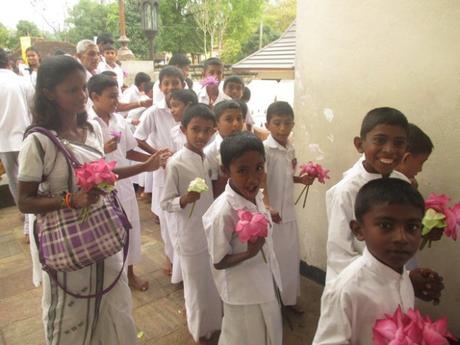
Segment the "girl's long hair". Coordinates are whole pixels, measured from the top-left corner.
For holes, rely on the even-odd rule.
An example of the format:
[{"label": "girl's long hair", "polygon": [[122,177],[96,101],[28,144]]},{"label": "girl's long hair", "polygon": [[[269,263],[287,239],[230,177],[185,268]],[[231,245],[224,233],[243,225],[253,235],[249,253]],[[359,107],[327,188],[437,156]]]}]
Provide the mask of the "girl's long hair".
[{"label": "girl's long hair", "polygon": [[[84,67],[75,59],[69,56],[62,55],[47,58],[41,63],[37,73],[36,87],[32,110],[33,117],[32,126],[39,126],[51,130],[59,131],[61,124],[60,117],[58,113],[57,106],[45,96],[44,90],[53,91],[55,87],[61,83],[73,72],[78,71],[85,73]],[[87,121],[87,114],[86,111],[77,115],[77,125],[80,127],[87,127],[91,129],[93,128]]]}]

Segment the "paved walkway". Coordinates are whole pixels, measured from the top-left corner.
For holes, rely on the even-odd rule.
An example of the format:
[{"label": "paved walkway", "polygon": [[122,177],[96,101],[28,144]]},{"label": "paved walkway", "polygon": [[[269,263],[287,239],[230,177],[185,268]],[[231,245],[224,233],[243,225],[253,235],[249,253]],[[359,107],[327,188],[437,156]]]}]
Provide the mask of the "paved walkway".
[{"label": "paved walkway", "polygon": [[[31,281],[32,274],[29,247],[23,241],[21,216],[15,207],[0,208],[0,345],[44,345],[44,333],[41,321],[41,288],[35,288]],[[143,334],[138,343],[148,345],[186,345],[194,343],[187,330],[184,309],[183,290],[178,286],[174,286],[169,283],[169,277],[165,276],[162,270],[163,258],[163,248],[158,225],[152,222],[148,204],[139,201],[143,233],[142,238],[142,263],[136,267],[136,272],[150,281],[150,288],[145,292],[133,292],[134,316],[139,331]],[[321,287],[315,283],[303,278],[301,284],[302,290],[301,304],[306,313],[301,316],[288,314],[293,325],[293,331],[285,324],[284,333],[285,345],[311,344],[319,314]],[[210,344],[217,344],[216,338]]]}]

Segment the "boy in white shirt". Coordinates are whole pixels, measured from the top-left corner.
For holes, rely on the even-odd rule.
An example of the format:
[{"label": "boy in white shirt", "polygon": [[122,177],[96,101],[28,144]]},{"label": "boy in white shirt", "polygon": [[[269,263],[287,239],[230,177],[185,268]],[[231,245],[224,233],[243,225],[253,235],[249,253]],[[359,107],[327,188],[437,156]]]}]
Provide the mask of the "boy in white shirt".
[{"label": "boy in white shirt", "polygon": [[[238,76],[234,75],[229,77],[224,80],[223,89],[224,93],[232,99],[238,101],[242,101],[243,93],[245,87],[243,80]],[[245,118],[246,130],[252,133],[253,124],[254,126],[254,121],[252,117],[248,107],[246,107]],[[246,105],[247,106],[247,104],[245,101]]]},{"label": "boy in white shirt", "polygon": [[414,306],[414,292],[409,275],[404,265],[417,252],[421,239],[421,223],[425,209],[423,197],[407,182],[394,178],[379,178],[369,182],[361,188],[356,198],[355,207],[356,220],[350,222],[350,227],[357,239],[365,242],[366,246],[362,255],[345,268],[336,278],[327,284],[321,299],[321,314],[315,337],[313,341],[313,345],[340,344],[367,345],[372,344],[372,329],[376,320],[384,318],[386,314],[393,314],[399,305],[404,313]]},{"label": "boy in white shirt", "polygon": [[[112,78],[102,74],[92,76],[88,82],[88,92],[93,102],[93,106],[88,112],[89,117],[99,123],[101,127],[104,141],[104,147],[105,159],[109,161],[115,160],[117,163],[117,168],[130,166],[128,159],[140,162],[148,160],[151,156],[133,150],[137,147],[137,142],[132,133],[125,119],[120,115],[114,112],[118,103],[118,83]],[[132,226],[129,236],[129,247],[127,259],[128,269],[128,280],[130,287],[137,290],[144,291],[148,289],[149,283],[135,275],[133,266],[141,261],[141,231],[138,206],[135,193],[130,179],[123,179],[116,182],[116,188],[119,194],[119,198]],[[131,169],[138,169],[138,174],[146,170],[139,170],[139,164],[136,165],[131,165]],[[156,155],[161,152],[157,151]]]},{"label": "boy in white shirt", "polygon": [[[279,268],[273,248],[270,213],[265,209],[260,188],[265,178],[265,152],[262,142],[251,133],[243,132],[224,139],[221,146],[222,168],[230,178],[224,192],[215,200],[203,217],[203,221],[213,268],[212,273],[220,296],[225,306],[219,345],[249,344],[254,345],[282,345],[282,325],[280,305],[276,295],[276,285],[281,287]],[[238,210],[261,213],[269,222],[267,238],[259,237],[255,242],[242,243],[235,230],[239,217]]]},{"label": "boy in white shirt", "polygon": [[[396,109],[388,107],[383,107],[370,110],[363,119],[359,137],[354,137],[354,145],[359,153],[364,154],[364,158],[356,163],[343,177],[344,178],[326,192],[326,208],[328,219],[327,263],[326,283],[335,278],[341,271],[362,254],[365,246],[355,238],[349,228],[350,221],[355,219],[354,210],[354,205],[357,193],[362,186],[372,180],[383,177],[394,177],[408,181],[404,175],[394,170],[400,163],[407,149],[408,123],[406,116]],[[427,301],[439,298],[442,287],[442,279],[434,272],[427,268],[418,268],[411,271],[410,275],[417,297]]]},{"label": "boy in white shirt", "polygon": [[178,229],[178,248],[177,252],[182,270],[186,311],[188,328],[195,342],[199,342],[210,338],[213,332],[220,330],[222,317],[222,305],[212,277],[207,244],[202,221],[202,216],[214,200],[211,190],[200,192],[188,191],[189,184],[197,178],[202,178],[210,186],[209,167],[203,149],[213,134],[215,126],[215,117],[210,108],[202,104],[195,104],[187,107],[181,122],[181,130],[185,134],[187,142],[168,162],[166,168],[166,178],[161,199],[161,206],[164,211],[171,212],[176,220]]},{"label": "boy in white shirt", "polygon": [[294,111],[288,102],[279,101],[273,103],[268,107],[266,128],[270,131],[270,135],[264,142],[266,157],[267,183],[264,192],[266,199],[266,207],[270,210],[273,221],[273,240],[275,252],[280,266],[283,290],[282,297],[283,304],[297,313],[303,313],[302,309],[297,304],[297,299],[300,294],[300,278],[299,267],[300,263],[299,244],[299,239],[294,201],[294,183],[309,185],[314,181],[309,175],[295,176],[297,161],[294,146],[289,142],[289,137],[294,126]]},{"label": "boy in white shirt", "polygon": [[202,76],[203,80],[209,77],[215,77],[219,83],[216,85],[204,85],[198,93],[198,102],[208,105],[213,109],[214,105],[222,101],[232,99],[223,92],[224,91],[219,90],[219,85],[223,78],[224,74],[224,66],[221,60],[215,57],[213,57],[206,60],[203,65],[203,71]]},{"label": "boy in white shirt", "polygon": [[[189,68],[191,61],[185,55],[177,53],[172,56],[168,63],[168,65],[177,67],[181,70],[184,76],[185,86],[184,84],[184,89],[188,89],[193,90],[193,82],[189,77],[188,79],[189,73]],[[154,85],[154,90],[153,94],[154,98],[154,103],[158,103],[164,99],[164,95],[159,86],[160,86],[159,80],[157,80]]]},{"label": "boy in white shirt", "polygon": [[96,70],[96,73],[99,74],[105,71],[113,71],[116,75],[117,81],[120,93],[123,87],[124,83],[124,73],[121,67],[117,63],[117,52],[115,48],[112,44],[103,44],[102,47],[102,54],[104,58],[99,63]]},{"label": "boy in white shirt", "polygon": [[173,140],[175,148],[174,151],[178,151],[185,145],[186,141],[186,136],[182,130],[182,126],[181,122],[186,108],[190,106],[198,103],[196,94],[191,90],[185,89],[183,90],[177,90],[172,93],[170,102],[171,108],[171,113],[175,120],[179,123],[171,129],[171,136]]},{"label": "boy in white shirt", "polygon": [[242,131],[244,119],[240,104],[238,102],[231,100],[224,100],[224,101],[217,103],[214,109],[217,123],[217,132],[213,140],[205,149],[205,153],[210,163],[211,171],[211,177],[213,185],[213,194],[216,199],[223,191],[227,182],[227,178],[221,171],[220,146],[224,138]]},{"label": "boy in white shirt", "polygon": [[[171,136],[171,129],[178,124],[171,113],[170,106],[171,93],[176,90],[183,89],[184,83],[184,78],[182,73],[178,68],[171,66],[167,66],[161,70],[159,75],[160,83],[160,87],[165,96],[164,101],[154,105],[146,110],[141,117],[141,121],[137,127],[134,136],[137,140],[140,148],[151,154],[155,153],[158,148],[167,148],[173,153],[175,146]],[[172,282],[176,282],[180,281],[180,268],[173,265],[174,261],[174,247],[168,229],[167,216],[160,206],[160,198],[164,184],[164,169],[159,169],[153,173],[152,198],[152,212],[159,217],[161,233],[165,248],[166,261],[164,269],[165,273],[172,274]],[[147,140],[151,135],[154,147],[148,144]]]},{"label": "boy in white shirt", "polygon": [[151,106],[153,102],[151,97],[147,95],[144,87],[145,83],[150,82],[151,80],[150,76],[144,72],[140,72],[136,74],[134,84],[127,88],[120,97],[118,106],[117,111],[126,118],[130,110],[138,108],[146,108]]}]

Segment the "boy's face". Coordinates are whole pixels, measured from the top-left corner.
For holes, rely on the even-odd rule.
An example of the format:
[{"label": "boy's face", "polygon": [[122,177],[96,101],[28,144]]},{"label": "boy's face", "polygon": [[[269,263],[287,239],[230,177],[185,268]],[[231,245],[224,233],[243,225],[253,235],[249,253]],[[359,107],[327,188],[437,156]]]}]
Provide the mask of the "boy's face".
[{"label": "boy's face", "polygon": [[104,50],[103,54],[106,61],[109,65],[114,65],[116,62],[117,56],[117,52],[114,50]]},{"label": "boy's face", "polygon": [[217,65],[211,64],[213,65],[209,65],[203,73],[203,75],[204,77],[213,76],[217,78],[219,82],[222,80],[223,74],[223,66],[221,65]]},{"label": "boy's face", "polygon": [[422,212],[417,208],[411,205],[399,204],[389,205],[384,203],[373,206],[369,212],[364,215],[361,222],[355,221],[351,221],[350,226],[357,239],[365,242],[370,253],[380,261],[399,273],[402,273],[403,267],[407,262],[416,252],[419,246],[421,238],[421,223],[423,216]]},{"label": "boy's face", "polygon": [[175,121],[177,122],[181,121],[183,116],[184,110],[186,106],[183,102],[180,101],[175,99],[176,98],[171,98],[170,101],[170,110]]},{"label": "boy's face", "polygon": [[193,151],[199,154],[203,153],[203,148],[207,145],[214,132],[214,122],[210,120],[199,117],[193,117],[189,123],[186,128],[181,126],[181,131],[185,134],[187,141],[187,147]]},{"label": "boy's face", "polygon": [[428,158],[430,153],[415,154],[415,155],[408,152],[407,151],[398,167],[395,169],[402,173],[409,178],[414,178],[418,173],[422,171],[423,165]]},{"label": "boy's face", "polygon": [[407,133],[403,127],[385,124],[379,124],[366,134],[365,138],[355,137],[354,142],[355,146],[359,152],[365,154],[365,158],[363,165],[368,172],[381,174],[384,176],[389,176],[394,169],[401,161],[407,146]]},{"label": "boy's face", "polygon": [[101,111],[107,114],[112,114],[116,109],[118,105],[118,95],[119,91],[117,86],[113,86],[104,89],[101,94],[92,93],[92,100],[97,111]]},{"label": "boy's face", "polygon": [[235,100],[239,100],[242,98],[243,94],[243,88],[244,88],[242,84],[233,82],[229,82],[225,85],[224,92],[224,93],[230,97]]},{"label": "boy's face", "polygon": [[287,144],[289,136],[294,126],[294,122],[292,117],[287,115],[273,115],[270,120],[266,125],[266,127],[270,132],[274,139],[279,143],[284,146]]},{"label": "boy's face", "polygon": [[225,109],[220,117],[217,122],[217,128],[220,135],[224,138],[233,134],[241,132],[243,128],[243,116],[240,109]]},{"label": "boy's face", "polygon": [[171,76],[165,75],[167,76],[164,76],[160,83],[160,89],[163,93],[165,95],[165,99],[168,106],[169,107],[170,107],[170,103],[171,93],[176,90],[182,89],[183,88],[183,84],[180,78],[179,78],[175,76]]},{"label": "boy's face", "polygon": [[229,169],[223,167],[223,171],[229,176],[232,188],[239,194],[250,201],[255,202],[255,198],[265,178],[265,160],[262,154],[256,151],[248,151],[241,156],[233,160],[230,164]]}]

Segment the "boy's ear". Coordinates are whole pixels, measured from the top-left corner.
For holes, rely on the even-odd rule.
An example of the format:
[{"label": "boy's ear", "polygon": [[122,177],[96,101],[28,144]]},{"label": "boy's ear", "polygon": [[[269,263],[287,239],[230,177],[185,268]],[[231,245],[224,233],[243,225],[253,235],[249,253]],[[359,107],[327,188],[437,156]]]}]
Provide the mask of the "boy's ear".
[{"label": "boy's ear", "polygon": [[403,156],[401,162],[402,163],[406,163],[407,161],[412,155],[410,152],[406,152]]},{"label": "boy's ear", "polygon": [[221,165],[220,164],[220,168],[224,175],[228,178],[230,178],[230,173],[229,168],[228,170],[225,166]]},{"label": "boy's ear", "polygon": [[359,153],[364,153],[363,145],[363,141],[360,136],[355,136],[353,142],[355,147]]},{"label": "boy's ear", "polygon": [[360,223],[356,220],[351,220],[349,225],[352,232],[356,238],[360,241],[364,241],[364,236],[362,231],[362,227]]},{"label": "boy's ear", "polygon": [[269,125],[266,121],[265,126],[265,127],[268,131],[269,130],[268,125]]},{"label": "boy's ear", "polygon": [[180,128],[181,131],[184,135],[186,132],[186,127],[184,127],[181,123]]}]

